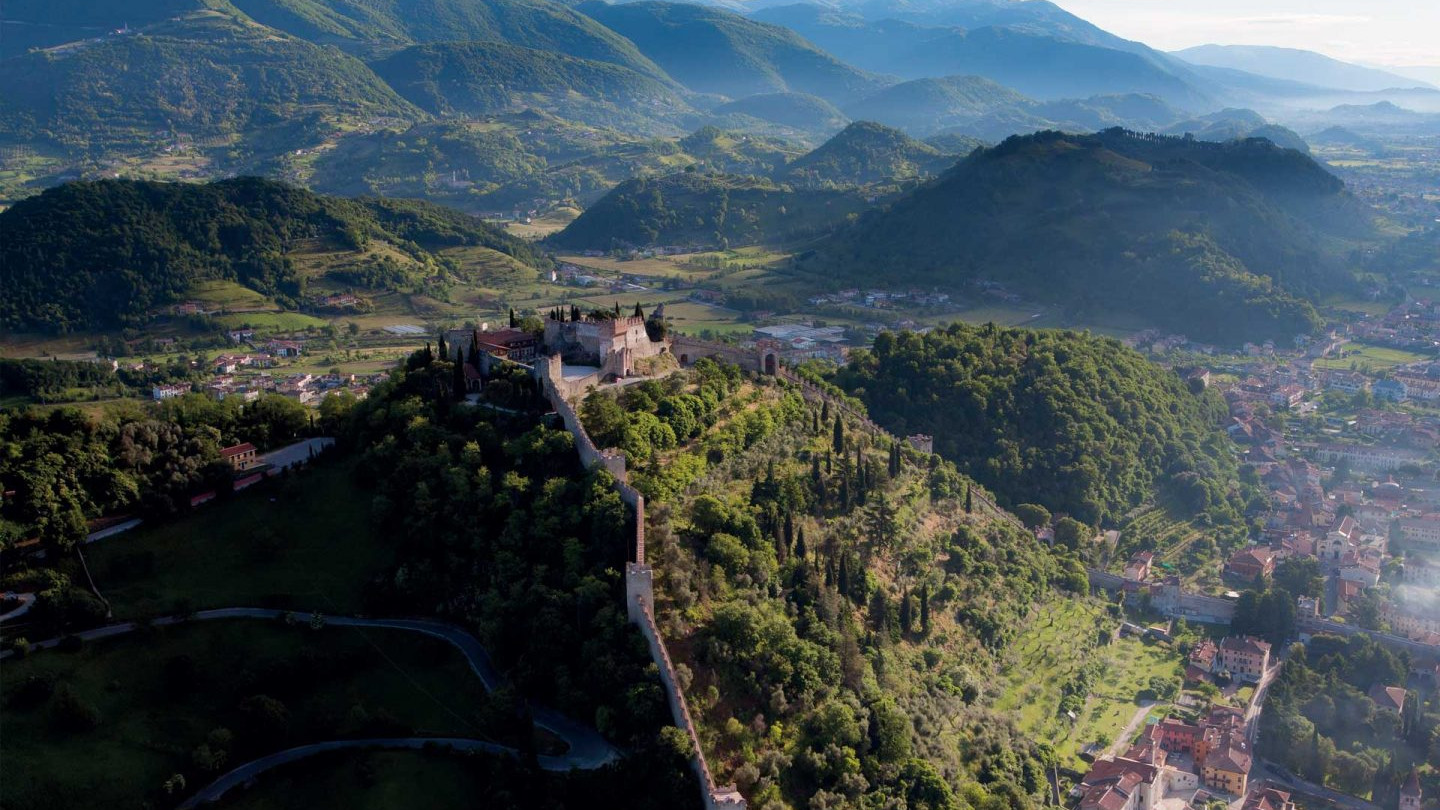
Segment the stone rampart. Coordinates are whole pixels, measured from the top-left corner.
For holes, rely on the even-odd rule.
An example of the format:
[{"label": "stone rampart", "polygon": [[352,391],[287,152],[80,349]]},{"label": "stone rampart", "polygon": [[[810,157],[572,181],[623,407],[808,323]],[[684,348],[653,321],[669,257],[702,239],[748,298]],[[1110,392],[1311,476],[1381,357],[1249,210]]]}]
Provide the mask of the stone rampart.
[{"label": "stone rampart", "polygon": [[560,377],[560,365],[558,357],[537,364],[546,395],[567,430],[572,436],[582,464],[587,468],[603,466],[613,475],[617,492],[625,503],[632,508],[635,522],[634,561],[626,564],[626,597],[628,618],[640,627],[660,674],[675,725],[688,735],[694,752],[692,764],[702,787],[702,798],[708,810],[745,810],[747,803],[734,786],[717,786],[702,747],[674,666],[653,615],[653,570],[646,562],[645,539],[645,507],[643,495],[629,484],[624,454],[614,450],[600,450],[588,434],[560,386],[555,384]]}]

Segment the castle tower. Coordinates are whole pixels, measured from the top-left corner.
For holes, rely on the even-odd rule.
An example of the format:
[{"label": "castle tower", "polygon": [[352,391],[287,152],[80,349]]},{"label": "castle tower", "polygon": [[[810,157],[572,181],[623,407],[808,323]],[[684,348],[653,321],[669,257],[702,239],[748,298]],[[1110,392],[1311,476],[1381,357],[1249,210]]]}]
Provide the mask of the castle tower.
[{"label": "castle tower", "polygon": [[1399,810],[1420,810],[1422,802],[1422,790],[1420,785],[1417,771],[1412,769],[1407,778],[1400,789],[1399,798]]}]

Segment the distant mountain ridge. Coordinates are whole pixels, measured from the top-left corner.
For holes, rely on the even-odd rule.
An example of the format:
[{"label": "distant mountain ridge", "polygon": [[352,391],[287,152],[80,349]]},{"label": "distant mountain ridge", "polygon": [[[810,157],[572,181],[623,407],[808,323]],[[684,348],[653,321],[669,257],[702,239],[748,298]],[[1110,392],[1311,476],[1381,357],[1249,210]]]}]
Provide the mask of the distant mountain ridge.
[{"label": "distant mountain ridge", "polygon": [[889,83],[858,69],[817,48],[791,29],[765,23],[716,8],[653,0],[617,5],[593,1],[580,4],[577,9],[631,40],[639,50],[691,90],[737,98],[763,93],[800,92],[838,103],[854,100]]},{"label": "distant mountain ridge", "polygon": [[1344,62],[1310,51],[1276,47],[1208,44],[1177,51],[1173,55],[1193,64],[1241,70],[1257,75],[1338,89],[1363,92],[1431,85],[1424,82],[1385,71]]}]

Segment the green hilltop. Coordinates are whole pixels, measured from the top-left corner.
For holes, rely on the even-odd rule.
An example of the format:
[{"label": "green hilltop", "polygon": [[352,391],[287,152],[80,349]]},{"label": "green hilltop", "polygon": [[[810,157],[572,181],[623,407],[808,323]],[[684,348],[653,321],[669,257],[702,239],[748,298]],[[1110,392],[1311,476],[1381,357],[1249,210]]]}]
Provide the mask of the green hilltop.
[{"label": "green hilltop", "polygon": [[654,178],[635,178],[621,183],[550,241],[563,248],[608,250],[619,247],[670,244],[732,246],[784,242],[827,232],[837,226],[847,216],[867,208],[866,198],[856,190],[797,190],[761,177],[685,172]]},{"label": "green hilltop", "polygon": [[852,123],[824,144],[784,167],[776,179],[806,185],[862,185],[931,176],[940,173],[957,159],[928,144],[916,140],[898,130],[871,122]]},{"label": "green hilltop", "polygon": [[835,383],[864,401],[874,419],[897,434],[932,434],[936,451],[993,491],[1009,506],[1033,502],[1091,525],[1115,522],[1129,510],[1144,503],[1159,502],[1186,516],[1207,513],[1214,525],[1242,526],[1236,465],[1220,427],[1227,415],[1224,401],[1213,391],[1191,389],[1175,372],[1156,366],[1112,339],[1072,332],[1024,330],[956,324],[929,334],[881,333],[871,350],[859,352],[835,375]]},{"label": "green hilltop", "polygon": [[800,270],[823,277],[884,278],[895,283],[991,283],[1062,306],[1076,316],[1124,312],[1203,341],[1232,343],[1269,338],[1284,339],[1319,328],[1320,319],[1309,301],[1353,283],[1342,262],[1344,249],[1373,235],[1366,210],[1345,192],[1341,182],[1303,154],[1259,140],[1219,144],[1112,131],[1085,136],[1046,133],[1009,139],[999,146],[973,154],[942,177],[883,210],[872,213],[799,259]]}]

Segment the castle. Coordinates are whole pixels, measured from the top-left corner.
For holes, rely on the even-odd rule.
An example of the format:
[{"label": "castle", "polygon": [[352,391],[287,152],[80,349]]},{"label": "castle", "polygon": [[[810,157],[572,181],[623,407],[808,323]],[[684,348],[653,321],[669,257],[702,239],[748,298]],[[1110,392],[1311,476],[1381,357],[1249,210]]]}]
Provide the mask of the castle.
[{"label": "castle", "polygon": [[591,314],[576,319],[574,310],[569,319],[554,313],[545,321],[544,344],[549,352],[560,356],[564,364],[599,367],[601,378],[630,376],[636,372],[635,361],[670,353],[668,341],[651,339],[646,328],[646,319],[641,315],[611,318]]}]

